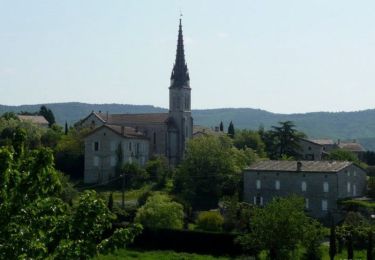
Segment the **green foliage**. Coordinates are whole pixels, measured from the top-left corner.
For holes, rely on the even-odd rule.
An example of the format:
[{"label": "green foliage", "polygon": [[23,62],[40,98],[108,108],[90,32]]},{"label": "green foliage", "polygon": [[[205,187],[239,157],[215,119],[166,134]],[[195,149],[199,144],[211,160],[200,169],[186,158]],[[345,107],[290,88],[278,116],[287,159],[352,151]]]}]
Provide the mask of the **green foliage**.
[{"label": "green foliage", "polygon": [[234,126],[232,121],[231,121],[228,127],[228,132],[227,132],[229,137],[232,138],[234,138],[235,134],[235,131]]},{"label": "green foliage", "polygon": [[39,113],[39,115],[44,116],[47,121],[48,121],[49,125],[49,127],[50,127],[56,123],[55,118],[53,112],[44,105],[43,104],[40,108]]},{"label": "green foliage", "polygon": [[277,158],[281,158],[285,155],[289,157],[297,157],[300,151],[299,138],[306,136],[302,133],[297,131],[293,122],[289,121],[285,121],[283,122],[279,122],[279,126],[272,126],[272,130],[270,132],[270,136],[273,140],[271,143],[274,145],[268,150],[272,150],[273,154]]},{"label": "green foliage", "polygon": [[224,219],[219,212],[215,211],[207,211],[199,213],[196,223],[198,229],[206,231],[215,231],[217,232],[222,230],[223,222],[224,224]]},{"label": "green foliage", "polygon": [[223,132],[224,130],[224,126],[222,121],[221,120],[219,128],[220,132]]},{"label": "green foliage", "polygon": [[261,138],[260,134],[256,131],[248,130],[238,130],[234,138],[234,144],[236,148],[241,149],[250,148],[256,152],[259,156],[260,157],[265,157],[265,145]]},{"label": "green foliage", "polygon": [[21,156],[15,157],[13,152],[7,148],[0,148],[0,259],[44,259],[48,257],[55,259],[86,259],[95,255],[100,250],[104,249],[117,248],[132,240],[133,236],[139,233],[139,227],[134,230],[120,231],[113,238],[109,238],[107,242],[100,243],[104,232],[110,230],[115,216],[110,212],[105,203],[94,191],[86,191],[80,197],[77,203],[67,203],[73,199],[67,197],[66,193],[70,193],[72,187],[66,184],[67,180],[58,172],[54,169],[52,151],[48,149],[36,150]]},{"label": "green foliage", "polygon": [[333,150],[329,153],[328,158],[329,160],[346,161],[357,162],[358,160],[357,156],[353,153],[352,152],[341,149],[337,149]]},{"label": "green foliage", "polygon": [[[249,233],[239,237],[239,241],[245,249],[250,249],[267,250],[268,254],[271,259],[288,259],[289,253],[296,249],[299,244],[304,243],[308,245],[309,247],[316,244],[321,233],[319,230],[321,227],[318,223],[313,221],[304,214],[304,202],[302,198],[297,197],[293,197],[283,198],[278,198],[269,203],[263,208],[256,208],[254,209]],[[314,239],[310,238],[310,234]]]},{"label": "green foliage", "polygon": [[135,218],[135,222],[140,223],[146,227],[154,229],[162,228],[181,229],[183,226],[183,220],[184,216],[183,207],[181,204],[172,201],[167,195],[159,194],[155,194],[147,199],[146,203],[141,207],[138,210]]},{"label": "green foliage", "polygon": [[169,167],[167,158],[163,156],[157,156],[153,158],[152,158],[147,162],[145,167],[146,171],[150,177],[151,180],[157,183],[157,188],[162,188],[166,185],[167,179],[170,174],[169,173]]},{"label": "green foliage", "polygon": [[56,168],[64,173],[69,174],[72,179],[79,179],[83,177],[84,165],[84,137],[91,129],[78,129],[72,128],[67,135],[62,135],[61,138],[55,148]]},{"label": "green foliage", "polygon": [[125,174],[126,182],[126,187],[133,188],[139,188],[144,185],[148,180],[149,182],[150,177],[146,170],[140,167],[139,164],[135,163],[125,163],[122,169],[122,173]]},{"label": "green foliage", "polygon": [[250,221],[252,217],[252,213],[253,211],[254,205],[243,202],[239,202],[237,194],[233,196],[225,196],[221,201],[223,212],[224,221],[223,225],[223,229],[227,232],[233,232],[231,231],[240,232],[245,232],[249,230]]},{"label": "green foliage", "polygon": [[53,126],[43,133],[41,137],[41,141],[42,145],[46,147],[55,148],[61,139],[63,135],[63,132],[61,127],[57,125],[53,125]]},{"label": "green foliage", "polygon": [[333,260],[335,255],[336,255],[337,251],[336,244],[336,228],[333,222],[331,225],[330,232],[329,251],[330,259],[332,259]]},{"label": "green foliage", "polygon": [[100,255],[93,259],[98,260],[106,260],[131,259],[154,260],[228,260],[233,258],[222,256],[222,257],[207,255],[197,254],[169,251],[163,251],[159,250],[155,251],[140,251],[132,249],[120,249],[108,255]]},{"label": "green foliage", "polygon": [[240,183],[242,176],[242,171],[244,167],[252,162],[256,159],[256,155],[249,149],[243,150],[239,150],[233,147],[231,139],[225,136],[203,136],[189,141],[184,160],[181,164],[176,174],[174,187],[176,192],[184,200],[189,203],[195,208],[207,209],[217,207],[218,200],[224,195],[232,195],[243,187]]}]

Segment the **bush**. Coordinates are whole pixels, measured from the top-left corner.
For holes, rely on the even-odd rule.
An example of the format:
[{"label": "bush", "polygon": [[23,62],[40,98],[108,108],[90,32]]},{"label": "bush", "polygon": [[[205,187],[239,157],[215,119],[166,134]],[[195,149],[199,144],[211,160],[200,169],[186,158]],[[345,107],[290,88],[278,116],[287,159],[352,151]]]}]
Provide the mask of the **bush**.
[{"label": "bush", "polygon": [[183,206],[180,204],[171,200],[171,198],[166,195],[160,194],[155,194],[147,199],[146,203],[141,207],[138,210],[135,218],[135,222],[141,223],[146,227],[153,228],[164,228],[181,229],[183,226],[183,219],[184,217]]},{"label": "bush", "polygon": [[218,212],[212,211],[208,211],[206,212],[202,212],[198,215],[197,222],[197,228],[206,231],[221,231],[222,229],[223,224],[224,220],[220,213]]}]

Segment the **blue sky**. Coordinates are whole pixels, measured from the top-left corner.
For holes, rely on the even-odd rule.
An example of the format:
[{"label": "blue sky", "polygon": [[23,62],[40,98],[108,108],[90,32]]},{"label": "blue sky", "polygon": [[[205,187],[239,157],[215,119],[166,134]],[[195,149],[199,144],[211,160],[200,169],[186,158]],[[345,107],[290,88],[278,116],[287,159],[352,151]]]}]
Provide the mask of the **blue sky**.
[{"label": "blue sky", "polygon": [[355,1],[349,0],[247,0],[228,1],[224,0],[165,0],[161,1],[143,0],[80,0],[0,0],[0,104],[12,105],[75,101],[95,103],[149,104],[164,107],[168,107],[168,94],[169,78],[175,55],[179,13],[182,9],[186,58],[191,76],[192,108],[247,107],[258,108],[281,113],[292,113],[318,111],[350,111],[374,108],[375,84],[375,2],[368,0]]}]

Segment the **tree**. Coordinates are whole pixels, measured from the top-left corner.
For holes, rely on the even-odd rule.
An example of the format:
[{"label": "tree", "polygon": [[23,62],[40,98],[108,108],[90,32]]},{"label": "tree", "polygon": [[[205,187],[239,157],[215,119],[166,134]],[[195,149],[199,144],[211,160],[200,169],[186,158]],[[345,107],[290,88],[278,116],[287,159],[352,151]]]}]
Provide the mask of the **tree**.
[{"label": "tree", "polygon": [[42,149],[33,151],[16,158],[9,148],[0,148],[0,259],[23,259],[27,258],[34,259],[88,259],[100,252],[111,250],[130,242],[141,230],[141,226],[135,226],[131,228],[117,230],[113,236],[103,240],[103,234],[112,228],[112,222],[115,216],[110,212],[105,203],[94,191],[85,191],[72,207],[64,201],[64,182],[59,172],[54,169],[52,152],[48,149]]},{"label": "tree", "polygon": [[44,116],[47,121],[48,121],[49,125],[50,128],[54,123],[55,125],[55,118],[53,112],[44,105],[43,104],[40,108],[39,113],[39,115]]},{"label": "tree", "polygon": [[298,156],[300,150],[299,139],[305,135],[297,131],[293,122],[289,121],[285,121],[283,122],[279,122],[279,126],[272,126],[271,135],[274,140],[274,148],[278,158],[280,158],[284,155],[289,156]]},{"label": "tree", "polygon": [[367,187],[368,185],[368,188],[367,193],[369,197],[374,198],[375,198],[375,178],[373,177],[369,177]]},{"label": "tree", "polygon": [[234,126],[232,121],[231,121],[228,127],[228,136],[232,138],[234,138],[235,134],[235,131]]},{"label": "tree", "polygon": [[352,152],[341,149],[335,149],[330,152],[327,159],[329,160],[344,161],[348,161],[356,163],[356,164],[360,165],[361,163],[357,156],[353,153]]},{"label": "tree", "polygon": [[197,224],[197,228],[206,231],[221,231],[223,226],[224,220],[220,213],[215,211],[205,211],[200,213],[199,214],[196,222]]},{"label": "tree", "polygon": [[152,158],[147,162],[145,167],[146,171],[149,175],[151,180],[157,183],[158,188],[163,188],[166,184],[169,173],[169,169],[168,162],[167,158],[163,156],[156,156]]},{"label": "tree", "polygon": [[367,250],[367,260],[372,260],[373,258],[373,233],[371,229],[368,231]]},{"label": "tree", "polygon": [[250,247],[267,250],[270,259],[289,259],[289,253],[297,248],[298,244],[306,240],[310,234],[315,233],[320,234],[316,229],[321,229],[321,225],[316,222],[312,222],[310,218],[305,215],[304,210],[304,202],[303,198],[293,196],[286,198],[278,198],[273,200],[263,208],[255,208],[253,214],[250,226],[250,232],[244,235],[240,236],[239,241],[245,249]]},{"label": "tree", "polygon": [[237,131],[233,142],[236,148],[241,149],[250,148],[254,150],[261,157],[265,157],[265,145],[261,138],[261,137],[258,132],[249,130],[239,130],[241,131]]},{"label": "tree", "polygon": [[171,200],[167,195],[161,194],[155,194],[148,198],[146,202],[143,206],[138,209],[135,219],[135,222],[140,223],[146,227],[154,229],[164,228],[179,229],[183,228],[183,219],[184,217],[183,206],[180,204]]},{"label": "tree", "polygon": [[225,136],[204,136],[192,139],[188,143],[184,159],[176,173],[174,186],[175,192],[187,202],[195,209],[205,209],[216,208],[219,199],[224,195],[232,195],[240,189],[240,185],[241,175],[243,168],[253,162],[257,158],[251,150],[239,150],[233,147],[231,139]]},{"label": "tree", "polygon": [[224,130],[223,122],[221,120],[219,128],[220,132],[223,132]]},{"label": "tree", "polygon": [[329,251],[330,259],[333,260],[334,260],[334,256],[335,256],[337,251],[336,246],[336,228],[332,220],[330,231],[330,236]]},{"label": "tree", "polygon": [[65,127],[64,134],[67,135],[69,130],[68,128],[68,124],[66,120],[65,125]]}]

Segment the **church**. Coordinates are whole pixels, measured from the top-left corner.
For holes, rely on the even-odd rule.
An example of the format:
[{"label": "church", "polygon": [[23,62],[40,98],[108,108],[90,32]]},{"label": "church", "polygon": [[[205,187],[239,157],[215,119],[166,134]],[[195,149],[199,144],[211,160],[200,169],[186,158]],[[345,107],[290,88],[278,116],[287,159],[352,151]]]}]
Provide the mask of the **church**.
[{"label": "church", "polygon": [[98,112],[93,112],[85,118],[81,120],[81,126],[93,129],[85,138],[85,160],[84,183],[104,183],[115,176],[115,168],[118,163],[135,162],[143,166],[152,155],[162,155],[167,158],[171,166],[175,166],[180,163],[184,155],[186,143],[193,136],[193,119],[191,115],[191,93],[189,73],[185,59],[182,27],[181,18],[179,24],[176,56],[170,79],[169,94],[169,113],[127,114],[113,114]]}]

